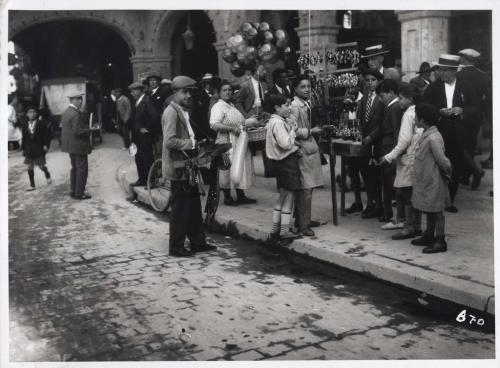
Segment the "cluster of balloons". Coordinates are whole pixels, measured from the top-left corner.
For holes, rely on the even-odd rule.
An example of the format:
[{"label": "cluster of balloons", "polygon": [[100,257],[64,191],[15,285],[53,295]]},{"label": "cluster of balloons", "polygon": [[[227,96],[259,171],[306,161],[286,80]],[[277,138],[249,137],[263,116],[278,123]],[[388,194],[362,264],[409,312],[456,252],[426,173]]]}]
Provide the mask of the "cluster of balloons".
[{"label": "cluster of balloons", "polygon": [[267,22],[255,23],[246,22],[241,25],[239,32],[235,35],[230,37],[226,43],[227,48],[223,52],[223,60],[231,64],[231,73],[237,77],[242,76],[248,67],[259,61],[274,63],[281,57],[287,59],[290,55],[292,50],[288,45],[288,36],[285,30],[281,29],[273,31]]}]

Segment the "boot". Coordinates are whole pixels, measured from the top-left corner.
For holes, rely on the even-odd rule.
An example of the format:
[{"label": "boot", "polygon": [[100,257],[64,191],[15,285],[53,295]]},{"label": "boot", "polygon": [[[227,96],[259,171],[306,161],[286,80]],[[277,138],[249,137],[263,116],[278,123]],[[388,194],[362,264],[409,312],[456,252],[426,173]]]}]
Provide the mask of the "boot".
[{"label": "boot", "polygon": [[442,252],[446,252],[447,250],[447,244],[444,238],[444,236],[438,236],[440,237],[436,237],[436,238],[432,245],[430,245],[425,248],[424,248],[422,252],[428,254]]},{"label": "boot", "polygon": [[257,200],[246,197],[246,196],[243,190],[239,189],[236,189],[237,197],[237,198],[236,202],[239,204],[253,204],[257,203]]},{"label": "boot", "polygon": [[432,246],[432,245],[434,242],[434,236],[426,231],[423,235],[422,237],[412,240],[411,243],[412,245],[421,246]]}]

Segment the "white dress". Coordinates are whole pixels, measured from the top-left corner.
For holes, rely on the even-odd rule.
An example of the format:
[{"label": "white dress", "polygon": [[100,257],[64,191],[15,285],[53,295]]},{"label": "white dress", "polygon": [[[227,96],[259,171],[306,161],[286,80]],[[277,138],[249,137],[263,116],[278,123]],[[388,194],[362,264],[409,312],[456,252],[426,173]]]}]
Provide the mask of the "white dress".
[{"label": "white dress", "polygon": [[8,105],[8,140],[9,142],[16,141],[20,143],[18,144],[21,144],[22,138],[22,132],[20,128],[14,126],[14,125],[17,121],[16,111],[12,105]]},{"label": "white dress", "polygon": [[[245,119],[241,112],[232,105],[220,99],[218,102],[214,104],[210,112],[210,125],[213,130],[215,124],[221,124],[229,126],[240,127],[244,125]],[[230,170],[220,170],[219,175],[220,188],[225,189],[232,189],[232,188],[245,190],[250,188],[255,183],[255,174],[253,158],[248,147],[245,156],[244,165],[242,178],[239,185],[234,185],[230,179]],[[220,144],[225,143],[230,143],[234,146],[227,152],[233,160],[234,147],[238,137],[232,133],[218,131],[217,134],[216,143]]]}]

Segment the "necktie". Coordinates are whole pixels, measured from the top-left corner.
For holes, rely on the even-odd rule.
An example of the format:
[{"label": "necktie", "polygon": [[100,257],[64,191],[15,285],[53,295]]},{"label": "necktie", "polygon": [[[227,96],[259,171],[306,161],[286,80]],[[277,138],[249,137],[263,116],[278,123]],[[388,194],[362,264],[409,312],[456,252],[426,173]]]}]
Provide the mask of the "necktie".
[{"label": "necktie", "polygon": [[373,101],[374,95],[373,91],[372,93],[371,91],[368,97],[365,109],[365,114],[364,119],[366,123],[369,119],[370,114]]},{"label": "necktie", "polygon": [[263,96],[262,91],[262,87],[260,83],[258,83],[258,87],[259,97],[261,100],[262,102]]}]

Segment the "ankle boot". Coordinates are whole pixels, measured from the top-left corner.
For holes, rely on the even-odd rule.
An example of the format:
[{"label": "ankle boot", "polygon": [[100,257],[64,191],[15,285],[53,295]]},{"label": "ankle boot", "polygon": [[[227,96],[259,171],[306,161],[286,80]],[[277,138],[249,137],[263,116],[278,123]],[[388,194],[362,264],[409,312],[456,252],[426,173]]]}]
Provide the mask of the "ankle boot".
[{"label": "ankle boot", "polygon": [[426,231],[423,235],[422,237],[412,240],[411,243],[412,245],[421,246],[430,246],[434,243],[434,239],[435,240],[433,235]]},{"label": "ankle boot", "polygon": [[436,237],[436,238],[432,245],[430,245],[425,248],[424,248],[422,252],[428,254],[432,253],[445,252],[447,251],[447,244],[443,235],[438,237]]}]

